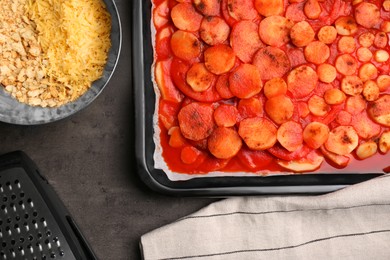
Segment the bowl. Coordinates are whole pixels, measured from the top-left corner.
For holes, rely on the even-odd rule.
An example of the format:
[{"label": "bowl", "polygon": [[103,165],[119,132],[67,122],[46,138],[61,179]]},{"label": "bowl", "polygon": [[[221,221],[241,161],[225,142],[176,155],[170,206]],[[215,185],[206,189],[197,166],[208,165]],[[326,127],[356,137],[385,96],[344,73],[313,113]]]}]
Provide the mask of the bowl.
[{"label": "bowl", "polygon": [[12,97],[9,93],[5,91],[4,87],[0,85],[0,121],[18,125],[35,125],[44,124],[60,120],[70,116],[85,108],[95,100],[103,90],[109,81],[114,72],[119,58],[121,47],[122,37],[122,33],[119,14],[116,6],[113,0],[104,0],[107,9],[111,16],[111,47],[108,54],[108,58],[101,78],[93,82],[91,86],[84,94],[74,101],[70,102],[58,107],[47,108],[32,106],[22,103]]}]

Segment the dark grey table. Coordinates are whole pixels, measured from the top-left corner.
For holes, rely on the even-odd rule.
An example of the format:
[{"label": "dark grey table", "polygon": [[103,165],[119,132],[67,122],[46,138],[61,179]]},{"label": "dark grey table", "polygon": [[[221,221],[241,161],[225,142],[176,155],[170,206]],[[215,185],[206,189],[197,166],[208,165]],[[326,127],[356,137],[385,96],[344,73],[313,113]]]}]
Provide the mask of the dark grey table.
[{"label": "dark grey table", "polygon": [[140,259],[138,244],[141,235],[193,212],[212,202],[212,199],[166,197],[155,193],[148,189],[137,176],[134,149],[134,110],[132,96],[132,89],[138,86],[131,86],[131,0],[116,0],[121,16],[123,31],[123,39],[122,52],[116,72],[103,93],[86,109],[67,119],[46,125],[27,127],[0,123],[0,155],[16,150],[23,150],[33,159],[52,185],[77,222],[100,260]]}]

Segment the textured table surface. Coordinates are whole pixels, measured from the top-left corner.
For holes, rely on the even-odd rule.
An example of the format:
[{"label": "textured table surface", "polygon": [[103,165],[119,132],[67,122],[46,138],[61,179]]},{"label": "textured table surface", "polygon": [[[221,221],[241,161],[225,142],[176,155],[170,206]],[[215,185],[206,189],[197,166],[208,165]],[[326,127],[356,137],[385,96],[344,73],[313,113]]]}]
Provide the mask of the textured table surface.
[{"label": "textured table surface", "polygon": [[141,235],[193,212],[212,202],[212,199],[166,197],[150,191],[137,176],[134,149],[134,111],[132,93],[131,74],[131,0],[116,0],[122,21],[123,37],[122,53],[115,74],[104,91],[90,106],[73,116],[64,120],[46,125],[26,127],[0,123],[0,154],[18,150],[24,151],[33,159],[54,188],[80,227],[100,260],[140,259],[138,244]]}]

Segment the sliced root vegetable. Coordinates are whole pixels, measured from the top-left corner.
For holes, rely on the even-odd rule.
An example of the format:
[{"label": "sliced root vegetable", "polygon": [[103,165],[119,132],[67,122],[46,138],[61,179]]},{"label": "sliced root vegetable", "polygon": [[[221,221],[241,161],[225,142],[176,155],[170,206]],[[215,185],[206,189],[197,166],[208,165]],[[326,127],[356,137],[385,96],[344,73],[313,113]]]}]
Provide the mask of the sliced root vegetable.
[{"label": "sliced root vegetable", "polygon": [[359,71],[358,73],[361,80],[366,81],[368,80],[377,78],[378,74],[378,70],[377,69],[374,65],[370,63],[365,63],[367,64],[363,64],[359,69]]},{"label": "sliced root vegetable", "polygon": [[349,36],[350,35],[354,35],[358,30],[358,24],[357,26],[355,19],[352,17],[349,16],[345,17],[341,17],[336,20],[335,25],[336,30],[339,35]]},{"label": "sliced root vegetable", "polygon": [[304,158],[314,149],[312,149],[306,145],[303,145],[299,148],[293,152],[290,152],[277,143],[272,147],[268,150],[272,155],[278,158],[286,161],[293,160],[297,160],[303,158]]},{"label": "sliced root vegetable", "polygon": [[214,110],[214,119],[215,121],[218,126],[231,127],[235,125],[237,121],[238,111],[236,107],[231,105],[222,104]]},{"label": "sliced root vegetable", "polygon": [[202,20],[203,17],[197,12],[196,11],[192,4],[188,3],[179,3],[172,8],[171,13],[171,17],[174,24],[177,28],[181,30],[190,31],[194,32],[199,30]]},{"label": "sliced root vegetable", "polygon": [[304,3],[295,3],[295,2],[293,3],[288,5],[286,9],[285,17],[293,21],[294,22],[298,22],[303,21],[307,18],[306,17],[303,10],[304,8]]},{"label": "sliced root vegetable", "polygon": [[380,28],[383,32],[388,33],[390,32],[390,21],[383,21]]},{"label": "sliced root vegetable", "polygon": [[369,103],[368,108],[368,112],[371,118],[377,123],[390,127],[390,95],[384,95],[380,97],[380,98],[373,102]]},{"label": "sliced root vegetable", "polygon": [[357,96],[348,97],[346,101],[345,108],[346,111],[353,115],[356,115],[360,113],[366,109],[367,104],[362,95],[355,95]]},{"label": "sliced root vegetable", "polygon": [[297,105],[299,116],[302,118],[304,118],[310,114],[310,111],[306,102],[298,102]]},{"label": "sliced root vegetable", "polygon": [[305,3],[304,8],[304,12],[306,16],[310,19],[317,19],[320,15],[322,10],[318,0],[309,0]]},{"label": "sliced root vegetable", "polygon": [[176,126],[174,127],[170,128],[168,133],[170,137],[169,140],[169,144],[171,147],[178,148],[182,147],[186,144],[186,140],[185,139],[181,133],[180,128]]},{"label": "sliced root vegetable", "polygon": [[290,70],[291,66],[289,59],[285,52],[279,48],[275,47],[267,46],[269,47],[262,48],[256,53],[253,59],[253,64],[259,69],[260,75],[262,80],[269,80],[276,77],[282,77]]},{"label": "sliced root vegetable", "polygon": [[356,148],[358,144],[359,138],[354,128],[350,126],[340,126],[335,128],[329,133],[329,137],[325,143],[325,148],[329,151],[339,155],[346,155],[350,153]]},{"label": "sliced root vegetable", "polygon": [[359,77],[355,76],[345,76],[342,80],[341,85],[341,89],[345,94],[354,96],[355,95],[362,93],[363,89],[363,82]]},{"label": "sliced root vegetable", "polygon": [[281,95],[285,95],[287,92],[287,85],[283,78],[273,78],[265,83],[264,88],[264,93],[267,98],[270,98]]},{"label": "sliced root vegetable", "polygon": [[256,66],[249,64],[242,64],[230,74],[229,79],[229,87],[231,92],[237,97],[242,99],[246,99],[251,97],[259,93],[263,87],[261,79],[260,74]]},{"label": "sliced root vegetable", "polygon": [[314,151],[309,154],[307,158],[303,158],[299,160],[289,161],[285,161],[279,160],[277,163],[282,167],[288,170],[295,172],[309,172],[314,171],[320,167],[324,159],[324,157],[319,155],[316,151]]},{"label": "sliced root vegetable", "polygon": [[350,113],[346,111],[342,110],[342,112],[341,110],[337,116],[336,121],[341,125],[350,125],[352,120],[352,116],[351,113]]},{"label": "sliced root vegetable", "polygon": [[155,69],[155,79],[163,99],[166,100],[178,103],[182,101],[183,97],[183,96],[175,86],[172,81],[171,77],[170,76],[170,69],[172,61],[173,60],[168,60],[160,61],[156,62]]},{"label": "sliced root vegetable", "polygon": [[318,122],[312,122],[307,125],[303,131],[303,139],[304,141],[310,148],[317,149],[323,145],[327,140],[329,135],[329,131],[330,131],[328,126],[322,123]]},{"label": "sliced root vegetable", "polygon": [[363,92],[363,94],[364,98],[368,101],[374,101],[378,99],[379,97],[380,91],[378,86],[376,82],[371,80],[369,80],[364,83]]},{"label": "sliced root vegetable", "polygon": [[198,158],[201,154],[201,151],[200,151],[196,148],[192,146],[185,146],[181,151],[181,161],[186,164],[192,164],[196,162]]},{"label": "sliced root vegetable", "polygon": [[272,147],[276,143],[277,139],[277,129],[268,119],[262,118],[257,117],[255,118],[248,118],[241,121],[239,127],[239,134],[244,141],[250,149],[255,150],[265,150]]},{"label": "sliced root vegetable", "polygon": [[332,89],[335,87],[332,84],[319,82],[317,86],[313,92],[315,94],[319,96],[324,96],[326,91],[330,89]]},{"label": "sliced root vegetable", "polygon": [[388,75],[382,75],[378,76],[378,77],[376,81],[380,91],[383,92],[389,89],[390,87],[390,76]]},{"label": "sliced root vegetable", "polygon": [[222,127],[217,127],[214,131],[208,138],[208,148],[211,153],[217,158],[222,159],[228,159],[236,155],[241,148],[242,144],[242,141],[236,130],[232,128]]},{"label": "sliced root vegetable", "polygon": [[387,51],[383,50],[377,50],[375,53],[374,57],[377,62],[381,63],[385,62],[389,60],[389,53]]},{"label": "sliced root vegetable", "polygon": [[201,37],[204,42],[210,45],[215,45],[224,43],[228,38],[230,33],[230,28],[223,18],[222,20],[222,18],[215,16],[208,16],[204,18],[203,19],[200,28],[199,32]]},{"label": "sliced root vegetable", "polygon": [[330,106],[325,102],[324,98],[320,97],[316,95],[314,95],[309,99],[308,103],[308,107],[310,111],[313,115],[322,117],[326,115],[330,110]]},{"label": "sliced root vegetable", "polygon": [[245,99],[241,99],[238,104],[238,109],[240,118],[244,119],[247,118],[255,117],[259,117],[263,115],[263,105],[261,101],[257,98],[255,97],[251,97],[253,98]]},{"label": "sliced root vegetable", "polygon": [[188,61],[195,58],[199,57],[201,53],[202,48],[201,43],[197,37],[193,34],[189,32],[178,30],[172,35],[171,40],[171,48],[175,56],[181,59]]},{"label": "sliced root vegetable", "polygon": [[375,37],[374,34],[373,34],[369,32],[365,32],[360,35],[358,39],[359,43],[362,47],[364,47],[368,48],[372,46],[374,42]]},{"label": "sliced root vegetable", "polygon": [[367,48],[365,47],[360,47],[357,51],[357,56],[358,60],[362,62],[366,62],[370,61],[373,56],[372,52]]},{"label": "sliced root vegetable", "polygon": [[254,6],[254,5],[253,1],[241,0],[229,0],[227,1],[228,5],[228,11],[230,16],[236,20],[240,21],[241,20],[253,20],[257,18],[258,14]]},{"label": "sliced root vegetable", "polygon": [[386,152],[390,151],[390,131],[386,131],[384,132],[383,132],[379,140],[379,150],[383,153],[388,153]]},{"label": "sliced root vegetable", "polygon": [[228,46],[222,44],[220,45],[213,46],[207,49],[204,53],[205,64],[207,69],[211,72],[217,75],[220,75],[230,71],[234,66],[235,65],[236,57],[233,50]]},{"label": "sliced root vegetable", "polygon": [[303,141],[302,132],[303,132],[301,124],[298,123],[293,121],[289,121],[284,123],[279,127],[279,128],[277,132],[277,139],[280,144],[286,149],[291,152],[295,151],[296,150],[302,146]]},{"label": "sliced root vegetable", "polygon": [[219,76],[217,81],[216,84],[216,90],[223,99],[229,99],[234,97],[234,96],[230,90],[229,85],[229,74],[224,74]]},{"label": "sliced root vegetable", "polygon": [[317,36],[319,40],[320,41],[326,44],[332,44],[336,39],[337,35],[337,31],[335,27],[331,26],[323,26],[318,32]]},{"label": "sliced root vegetable", "polygon": [[232,30],[230,37],[230,43],[232,47],[238,58],[240,58],[243,62],[247,63],[251,62],[254,55],[260,48],[264,46],[260,39],[258,31],[258,25],[251,21],[240,21],[235,24]]},{"label": "sliced root vegetable", "polygon": [[358,158],[362,160],[370,157],[376,154],[376,153],[378,149],[378,145],[373,141],[369,141],[359,145],[356,150],[356,154]]},{"label": "sliced root vegetable", "polygon": [[294,106],[291,100],[291,99],[286,96],[277,96],[267,100],[265,104],[265,110],[268,115],[275,123],[280,124],[281,124],[290,120],[293,115],[294,111]]},{"label": "sliced root vegetable", "polygon": [[338,72],[344,75],[352,75],[356,72],[358,65],[357,61],[349,54],[344,54],[339,56],[338,56],[336,60],[335,66]]},{"label": "sliced root vegetable", "polygon": [[350,160],[350,157],[346,156],[338,155],[329,151],[323,146],[321,146],[321,151],[323,155],[333,163],[340,167],[346,167],[348,164]]},{"label": "sliced root vegetable", "polygon": [[208,105],[203,104],[195,102],[187,105],[182,108],[179,113],[178,117],[180,129],[184,137],[190,140],[197,141],[201,140],[206,138],[213,132],[215,125],[213,117],[213,109]]},{"label": "sliced root vegetable", "polygon": [[254,3],[256,9],[259,13],[260,14],[266,17],[276,15],[282,15],[284,10],[284,5],[283,0],[255,0]]},{"label": "sliced root vegetable", "polygon": [[317,74],[311,67],[304,65],[294,69],[288,74],[287,81],[288,90],[290,91],[293,97],[297,98],[301,98],[305,97],[311,93],[315,88],[317,86],[318,78]]},{"label": "sliced root vegetable", "polygon": [[345,101],[346,97],[346,96],[343,91],[340,90],[335,88],[333,88],[326,91],[325,91],[324,95],[324,99],[327,104],[332,105],[336,105],[341,104]]},{"label": "sliced root vegetable", "polygon": [[319,80],[326,83],[330,83],[334,81],[336,79],[337,73],[336,68],[330,64],[324,63],[325,64],[320,64],[317,68],[317,72]]},{"label": "sliced root vegetable", "polygon": [[355,51],[356,47],[355,39],[353,37],[349,36],[344,36],[340,38],[338,42],[338,50],[342,53],[352,53]]},{"label": "sliced root vegetable", "polygon": [[378,25],[380,21],[380,10],[375,4],[364,2],[357,6],[355,10],[355,14],[356,22],[364,27],[368,28],[372,28]]},{"label": "sliced root vegetable", "polygon": [[374,42],[374,46],[378,48],[385,48],[387,46],[388,42],[388,38],[386,33],[382,32],[378,32],[375,36]]},{"label": "sliced root vegetable", "polygon": [[302,47],[306,46],[311,42],[313,41],[315,36],[315,32],[314,31],[309,23],[305,21],[303,21],[296,23],[291,29],[290,33],[290,37],[293,44],[298,47]]},{"label": "sliced root vegetable", "polygon": [[390,11],[390,0],[385,0],[382,5],[383,9],[388,12]]},{"label": "sliced root vegetable", "polygon": [[307,63],[306,58],[305,60],[304,52],[302,48],[290,48],[286,50],[288,56],[290,60],[291,66],[292,67],[294,68]]},{"label": "sliced root vegetable", "polygon": [[228,4],[228,0],[220,0],[221,8],[222,15],[225,20],[229,25],[230,27],[234,26],[235,23],[238,22],[237,20],[230,16],[230,14]]},{"label": "sliced root vegetable", "polygon": [[194,63],[187,73],[186,80],[186,81],[191,87],[195,92],[201,92],[205,91],[215,84],[216,76],[207,70],[205,65],[203,64],[205,63]]},{"label": "sliced root vegetable", "polygon": [[311,62],[315,64],[321,64],[325,62],[330,56],[330,50],[328,46],[322,42],[318,41],[314,41],[307,45],[304,51],[305,57],[308,62]]},{"label": "sliced root vegetable", "polygon": [[206,16],[216,16],[220,14],[220,0],[193,0],[193,3],[195,7],[198,11]]},{"label": "sliced root vegetable", "polygon": [[240,161],[243,164],[247,167],[252,170],[261,170],[263,169],[271,163],[274,159],[267,151],[254,151],[247,148],[243,146],[240,150],[237,155],[237,157]]},{"label": "sliced root vegetable", "polygon": [[260,22],[259,29],[259,34],[262,41],[270,46],[279,47],[289,42],[290,38],[290,31],[294,23],[290,20],[282,16],[271,16],[264,19]]},{"label": "sliced root vegetable", "polygon": [[364,111],[359,114],[353,116],[351,124],[354,128],[359,136],[364,139],[369,139],[375,137],[376,137],[380,134],[381,128],[378,124],[375,123],[370,119],[365,111]]}]

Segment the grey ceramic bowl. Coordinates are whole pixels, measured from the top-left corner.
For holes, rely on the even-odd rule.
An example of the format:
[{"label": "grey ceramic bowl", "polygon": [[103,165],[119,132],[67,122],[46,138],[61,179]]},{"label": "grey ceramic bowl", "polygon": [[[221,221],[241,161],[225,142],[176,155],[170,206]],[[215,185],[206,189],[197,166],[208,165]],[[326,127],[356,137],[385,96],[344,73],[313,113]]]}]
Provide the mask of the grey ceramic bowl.
[{"label": "grey ceramic bowl", "polygon": [[122,33],[119,15],[117,8],[113,0],[103,0],[106,4],[107,8],[111,15],[112,20],[111,39],[111,48],[109,52],[108,59],[102,77],[93,83],[89,90],[79,98],[73,102],[71,102],[56,108],[50,108],[34,107],[21,103],[7,93],[1,85],[0,87],[0,121],[13,124],[24,125],[35,125],[48,123],[63,119],[81,110],[89,105],[102,91],[110,79],[114,71],[118,61],[121,48],[122,37]]}]

